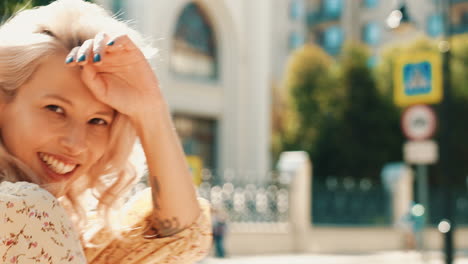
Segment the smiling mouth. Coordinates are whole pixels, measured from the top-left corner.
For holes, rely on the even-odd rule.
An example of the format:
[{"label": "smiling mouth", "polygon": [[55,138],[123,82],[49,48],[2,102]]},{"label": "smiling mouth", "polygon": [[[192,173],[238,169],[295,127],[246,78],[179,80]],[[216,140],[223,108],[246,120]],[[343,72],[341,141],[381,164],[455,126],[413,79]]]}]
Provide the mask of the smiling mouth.
[{"label": "smiling mouth", "polygon": [[53,172],[59,175],[66,175],[71,173],[80,165],[76,164],[73,164],[64,162],[50,155],[43,153],[39,153],[39,156],[42,162]]}]

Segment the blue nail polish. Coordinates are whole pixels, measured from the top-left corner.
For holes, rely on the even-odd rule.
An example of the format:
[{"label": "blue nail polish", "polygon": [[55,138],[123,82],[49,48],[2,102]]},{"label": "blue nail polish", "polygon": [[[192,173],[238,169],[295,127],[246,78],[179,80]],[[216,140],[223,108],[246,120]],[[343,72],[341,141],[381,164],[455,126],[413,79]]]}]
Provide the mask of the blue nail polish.
[{"label": "blue nail polish", "polygon": [[73,62],[74,58],[73,60],[73,57],[68,57],[65,62],[67,63],[65,64],[68,64],[72,62]]},{"label": "blue nail polish", "polygon": [[113,40],[109,42],[106,44],[109,46],[111,46],[115,44],[115,41]]},{"label": "blue nail polish", "polygon": [[82,55],[78,58],[77,62],[82,62],[86,60],[86,55]]},{"label": "blue nail polish", "polygon": [[99,62],[101,61],[101,55],[98,53],[94,55],[93,62],[96,62],[94,63]]}]

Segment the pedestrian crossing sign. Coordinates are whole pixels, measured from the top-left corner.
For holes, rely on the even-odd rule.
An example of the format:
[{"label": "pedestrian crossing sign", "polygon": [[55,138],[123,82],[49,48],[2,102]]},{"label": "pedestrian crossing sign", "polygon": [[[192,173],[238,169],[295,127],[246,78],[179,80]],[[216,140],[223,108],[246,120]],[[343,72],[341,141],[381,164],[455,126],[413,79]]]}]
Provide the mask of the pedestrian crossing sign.
[{"label": "pedestrian crossing sign", "polygon": [[434,104],[439,103],[442,99],[442,88],[441,59],[439,54],[435,53],[424,52],[405,55],[397,58],[395,65],[394,76],[394,98],[396,104],[403,107],[418,104]]}]

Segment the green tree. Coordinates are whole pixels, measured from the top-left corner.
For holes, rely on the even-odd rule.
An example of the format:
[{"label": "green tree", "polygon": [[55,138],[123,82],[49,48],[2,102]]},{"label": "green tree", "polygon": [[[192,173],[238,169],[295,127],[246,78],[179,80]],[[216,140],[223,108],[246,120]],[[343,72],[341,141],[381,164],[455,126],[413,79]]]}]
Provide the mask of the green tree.
[{"label": "green tree", "polygon": [[[54,1],[55,0],[2,0],[0,4],[0,22],[6,21],[6,20],[18,11],[25,8],[30,8],[35,6],[39,6],[46,5]],[[90,0],[86,0],[84,1],[88,1]]]},{"label": "green tree", "polygon": [[399,125],[399,112],[391,103],[387,101],[377,88],[377,82],[372,70],[368,66],[369,54],[366,47],[358,44],[348,44],[344,49],[341,60],[341,83],[346,94],[342,116],[342,120],[337,126],[335,143],[341,148],[337,152],[340,157],[335,174],[342,176],[348,175],[357,178],[364,177],[378,179],[382,167],[388,162],[401,160],[401,147],[403,142]]},{"label": "green tree", "polygon": [[281,112],[281,124],[274,133],[278,151],[291,150],[306,150],[309,154],[313,153],[324,118],[326,115],[335,113],[336,103],[334,104],[338,96],[334,96],[338,92],[336,76],[333,59],[317,46],[311,44],[307,44],[292,54],[287,67],[287,73],[285,79],[285,89],[287,92],[286,101]]},{"label": "green tree", "polygon": [[13,14],[19,10],[23,8],[28,8],[33,6],[33,2],[32,1],[22,0],[3,0],[0,4],[0,22],[2,22],[6,20]]},{"label": "green tree", "polygon": [[341,177],[350,176],[356,178],[364,177],[378,179],[383,165],[388,162],[401,160],[402,137],[399,127],[399,111],[379,92],[373,71],[367,65],[369,57],[367,49],[363,46],[349,43],[343,51],[341,58],[336,62],[320,48],[312,45],[307,45],[293,53],[286,74],[286,89],[290,95],[286,111],[281,111],[290,118],[283,118],[284,125],[281,136],[274,139],[281,142],[279,151],[303,149],[308,152],[314,164],[314,177],[322,179],[330,175]]}]

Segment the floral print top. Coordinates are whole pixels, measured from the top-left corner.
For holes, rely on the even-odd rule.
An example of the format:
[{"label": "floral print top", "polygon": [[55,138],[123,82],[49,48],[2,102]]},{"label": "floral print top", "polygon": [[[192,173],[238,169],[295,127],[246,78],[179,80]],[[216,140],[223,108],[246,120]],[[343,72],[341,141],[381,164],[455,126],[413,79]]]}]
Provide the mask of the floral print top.
[{"label": "floral print top", "polygon": [[40,263],[54,264],[63,263],[86,263],[83,251],[77,236],[65,211],[59,204],[56,198],[48,192],[34,184],[23,182],[14,183],[8,182],[1,182],[0,188],[0,263],[7,263],[19,264]]},{"label": "floral print top", "polygon": [[146,238],[139,233],[151,224],[150,217],[152,209],[151,188],[139,193],[122,211],[122,223],[130,228],[122,234],[123,239],[111,238],[110,233],[100,230],[95,232],[89,241],[95,246],[83,248],[64,209],[60,205],[55,197],[35,184],[23,182],[12,183],[8,182],[1,182],[0,190],[0,263],[14,263],[18,264],[41,263],[53,264],[60,263],[79,263],[102,264],[106,263],[121,264],[151,263],[166,264],[193,263],[206,256],[211,245],[211,224],[209,212],[209,205],[204,199],[199,199],[200,206],[202,211],[197,221],[187,228],[174,235],[163,238]]}]

